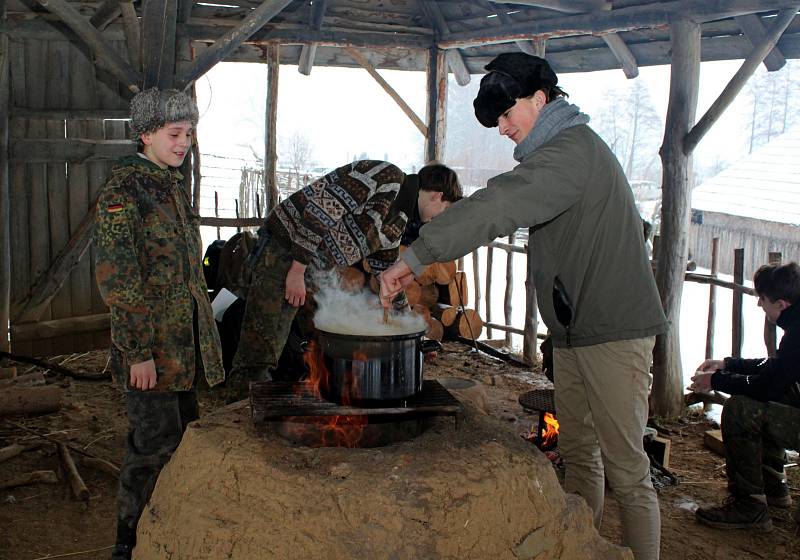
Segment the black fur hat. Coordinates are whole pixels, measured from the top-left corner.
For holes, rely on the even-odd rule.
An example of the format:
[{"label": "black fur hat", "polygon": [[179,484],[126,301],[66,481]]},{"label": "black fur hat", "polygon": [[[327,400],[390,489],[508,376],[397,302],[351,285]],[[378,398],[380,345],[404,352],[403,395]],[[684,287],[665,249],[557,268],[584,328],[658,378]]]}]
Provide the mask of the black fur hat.
[{"label": "black fur hat", "polygon": [[520,52],[501,54],[484,67],[488,72],[481,80],[479,91],[473,103],[477,119],[484,126],[488,128],[497,126],[499,117],[516,103],[516,99],[530,96],[540,89],[551,89],[557,85],[559,79],[545,59]]}]

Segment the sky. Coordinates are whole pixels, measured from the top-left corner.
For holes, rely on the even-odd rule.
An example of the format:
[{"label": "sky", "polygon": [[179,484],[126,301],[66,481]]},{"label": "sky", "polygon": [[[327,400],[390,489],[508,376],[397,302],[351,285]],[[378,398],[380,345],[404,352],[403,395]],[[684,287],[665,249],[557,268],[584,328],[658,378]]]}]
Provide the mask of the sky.
[{"label": "sky", "polygon": [[[363,154],[375,158],[387,158],[403,167],[419,166],[423,161],[424,141],[422,135],[394,102],[363,69],[314,67],[310,76],[301,75],[295,66],[283,65],[279,77],[278,121],[279,151],[286,138],[297,132],[307,135],[314,149],[315,159],[313,167],[336,167]],[[263,155],[264,110],[267,74],[265,64],[223,63],[218,65],[197,83],[200,111],[199,142],[203,152],[252,158],[253,150]],[[701,143],[696,154],[698,162],[731,161],[746,151],[746,139],[743,130],[749,112],[746,100],[740,95]],[[560,83],[570,94],[569,100],[596,119],[609,101],[600,93],[629,85],[621,69],[588,73],[559,75]],[[702,63],[698,113],[698,119],[713,102],[739,67],[742,61]],[[420,72],[380,70],[381,74],[421,118],[425,118],[425,75]],[[645,83],[662,122],[665,117],[669,90],[669,66],[641,67],[639,79]],[[473,75],[471,88],[476,86],[480,76]],[[497,134],[496,129],[488,129],[485,134]],[[462,108],[471,114],[472,106]],[[450,111],[463,109],[451,106]],[[514,148],[509,140],[509,152]]]}]

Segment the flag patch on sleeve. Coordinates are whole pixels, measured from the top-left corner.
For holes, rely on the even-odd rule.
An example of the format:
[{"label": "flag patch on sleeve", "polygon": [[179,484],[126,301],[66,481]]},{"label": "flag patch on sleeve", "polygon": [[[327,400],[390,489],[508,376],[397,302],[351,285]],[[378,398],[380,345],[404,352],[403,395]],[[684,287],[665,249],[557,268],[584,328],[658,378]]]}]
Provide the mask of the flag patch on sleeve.
[{"label": "flag patch on sleeve", "polygon": [[117,204],[111,204],[107,206],[107,212],[111,213],[115,213],[123,210],[123,204],[119,203]]}]

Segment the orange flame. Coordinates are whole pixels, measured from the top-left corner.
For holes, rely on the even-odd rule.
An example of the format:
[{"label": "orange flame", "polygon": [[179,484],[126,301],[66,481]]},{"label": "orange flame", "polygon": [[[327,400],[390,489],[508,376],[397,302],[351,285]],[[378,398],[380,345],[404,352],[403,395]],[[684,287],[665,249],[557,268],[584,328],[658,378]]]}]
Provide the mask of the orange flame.
[{"label": "orange flame", "polygon": [[[367,415],[343,415],[335,416],[306,417],[296,425],[305,427],[297,427],[299,431],[315,431],[317,440],[314,446],[325,447],[346,447],[351,448],[358,447],[367,423]],[[298,392],[308,391],[319,399],[329,386],[329,373],[326,367],[321,347],[313,340],[304,356],[304,361],[308,368],[307,380],[304,386],[297,388]],[[341,404],[346,407],[351,405],[349,395],[356,395],[358,390],[356,376],[348,373],[345,380],[346,387],[343,395]],[[366,357],[355,354],[353,360],[366,359]],[[312,439],[307,432],[303,440]]]},{"label": "orange flame", "polygon": [[547,447],[553,445],[557,438],[559,431],[559,423],[553,414],[547,412],[544,417],[546,427],[540,427],[541,435],[542,447]]}]

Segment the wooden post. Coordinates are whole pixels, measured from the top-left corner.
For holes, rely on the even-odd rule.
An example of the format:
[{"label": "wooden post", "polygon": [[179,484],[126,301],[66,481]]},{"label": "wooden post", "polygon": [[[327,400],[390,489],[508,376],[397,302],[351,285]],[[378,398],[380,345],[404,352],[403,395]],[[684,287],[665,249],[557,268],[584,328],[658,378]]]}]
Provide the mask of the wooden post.
[{"label": "wooden post", "polygon": [[[486,323],[490,323],[492,319],[491,304],[492,277],[493,259],[493,247],[487,247],[486,283],[486,308],[485,319]],[[487,327],[487,338],[492,339],[492,329]]]},{"label": "wooden post", "polygon": [[477,248],[472,254],[473,277],[474,291],[474,308],[480,313],[481,298],[480,277],[480,260]]},{"label": "wooden post", "polygon": [[447,90],[447,79],[448,75],[444,49],[432,48],[429,52],[427,72],[428,100],[428,116],[426,155],[426,161],[440,161],[444,153],[445,145],[445,125]]},{"label": "wooden post", "polygon": [[[743,314],[742,310],[743,298],[743,293],[739,290],[734,290],[733,294],[732,315],[732,345],[731,356],[736,357],[741,357],[742,342],[743,336]],[[744,281],[744,248],[739,248],[734,250],[734,264],[733,283],[739,285],[743,285]]]},{"label": "wooden post", "polygon": [[[705,359],[712,359],[714,354],[714,340],[715,328],[716,306],[716,285],[711,282],[709,293],[708,321],[707,328],[705,354]],[[719,237],[714,237],[712,243],[711,277],[716,279],[718,275],[719,247]]]},{"label": "wooden post", "polygon": [[280,45],[275,44],[269,46],[267,54],[268,81],[265,114],[265,134],[264,138],[265,146],[263,181],[266,196],[265,205],[265,215],[268,215],[271,210],[276,207],[279,202],[279,194],[277,182],[277,120],[279,73],[280,67],[279,63]]},{"label": "wooden post", "polygon": [[523,341],[523,360],[526,364],[533,365],[537,364],[538,310],[533,273],[534,265],[533,250],[529,239],[529,243],[526,248],[527,252],[527,271],[525,284],[526,288],[526,308]]},{"label": "wooden post", "polygon": [[[504,298],[504,315],[505,325],[510,326],[512,323],[511,319],[513,291],[513,258],[514,254],[511,250],[507,252],[506,269],[506,282]],[[512,333],[506,330],[505,340],[507,345],[510,347],[512,343]],[[512,232],[508,237],[509,241],[509,245],[514,245],[515,237],[515,232]]]},{"label": "wooden post", "polygon": [[[240,217],[239,204],[239,200],[235,198],[235,215],[237,219],[237,221]],[[236,227],[237,233],[241,233],[241,228],[238,224]]]},{"label": "wooden post", "polygon": [[695,118],[699,85],[701,27],[694,21],[678,17],[670,23],[672,55],[670,90],[664,141],[660,151],[663,166],[661,235],[656,275],[662,303],[669,325],[667,333],[658,337],[654,352],[654,378],[651,413],[658,416],[676,417],[683,409],[683,383],[679,331],[681,298],[685,272],[689,223],[690,178],[691,163],[683,148],[684,139]]},{"label": "wooden post", "polygon": [[[776,325],[765,318],[764,323],[764,339],[767,350],[768,357],[776,357],[777,341]],[[782,252],[769,252],[768,259],[769,264],[780,265],[782,261]]]},{"label": "wooden post", "polygon": [[[219,210],[218,193],[219,192],[215,191],[214,196],[214,207],[215,217],[219,219]],[[216,228],[217,240],[221,239],[221,233],[220,228],[218,225]]]},{"label": "wooden post", "polygon": [[9,45],[8,36],[6,32],[6,0],[0,0],[0,20],[3,24],[4,31],[0,35],[0,350],[10,351],[8,328],[10,313],[11,272],[10,219],[10,194],[8,149],[9,125]]}]

